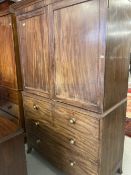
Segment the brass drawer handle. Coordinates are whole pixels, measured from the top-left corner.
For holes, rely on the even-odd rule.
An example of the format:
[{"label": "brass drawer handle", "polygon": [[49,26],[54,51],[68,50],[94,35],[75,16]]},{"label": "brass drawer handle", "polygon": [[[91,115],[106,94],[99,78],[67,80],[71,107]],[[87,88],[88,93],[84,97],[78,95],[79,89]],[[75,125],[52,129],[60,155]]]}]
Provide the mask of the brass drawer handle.
[{"label": "brass drawer handle", "polygon": [[38,126],[41,124],[39,122],[35,122],[35,125]]},{"label": "brass drawer handle", "polygon": [[38,139],[36,141],[37,144],[41,143],[41,141],[42,140]]},{"label": "brass drawer handle", "polygon": [[76,139],[71,139],[69,140],[71,145],[74,145],[76,141],[74,140]]},{"label": "brass drawer handle", "polygon": [[70,124],[75,124],[76,123],[76,119],[74,118],[72,118],[69,120]]},{"label": "brass drawer handle", "polygon": [[34,110],[38,110],[40,108],[36,105],[33,105]]},{"label": "brass drawer handle", "polygon": [[70,162],[70,166],[73,167],[75,166],[76,162],[74,161],[72,162]]}]

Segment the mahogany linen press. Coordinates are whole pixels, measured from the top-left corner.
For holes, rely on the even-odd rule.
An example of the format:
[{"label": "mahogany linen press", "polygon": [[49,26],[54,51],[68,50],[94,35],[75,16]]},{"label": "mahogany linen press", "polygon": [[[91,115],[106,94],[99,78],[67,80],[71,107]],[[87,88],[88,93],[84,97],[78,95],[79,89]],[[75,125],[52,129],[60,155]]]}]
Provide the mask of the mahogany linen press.
[{"label": "mahogany linen press", "polygon": [[56,166],[65,172],[69,175],[114,175],[122,172],[122,166],[124,139],[124,124],[125,120],[127,96],[129,55],[130,51],[130,25],[127,20],[131,17],[131,3],[127,0],[89,0],[24,0],[11,6],[11,12],[16,14],[20,55],[24,89],[23,95],[28,147],[29,153],[33,147]]}]

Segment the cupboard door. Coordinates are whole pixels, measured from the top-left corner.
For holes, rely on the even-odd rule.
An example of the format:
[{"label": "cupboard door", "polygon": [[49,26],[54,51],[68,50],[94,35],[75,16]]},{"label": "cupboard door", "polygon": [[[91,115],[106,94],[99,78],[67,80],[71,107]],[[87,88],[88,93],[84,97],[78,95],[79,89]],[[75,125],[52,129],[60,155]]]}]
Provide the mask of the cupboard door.
[{"label": "cupboard door", "polygon": [[98,104],[99,89],[98,91],[99,82],[98,84],[99,79],[98,74],[99,68],[98,64],[99,50],[99,28],[100,30],[99,0],[86,1],[82,1],[79,4],[77,0],[75,5],[75,1],[69,1],[64,3],[58,3],[54,5],[54,14],[53,12],[54,18],[54,28],[55,60],[55,98],[60,101],[66,102],[83,108],[87,108],[93,110],[97,110]]},{"label": "cupboard door", "polygon": [[35,11],[25,14],[24,13],[24,17],[19,17],[18,27],[19,31],[19,38],[20,52],[21,62],[23,73],[23,80],[24,88],[26,91],[30,91],[31,93],[40,94],[47,97],[49,96],[49,67],[48,46],[48,29],[47,14],[45,9],[40,9],[39,11]]},{"label": "cupboard door", "polygon": [[15,60],[14,47],[13,35],[12,24],[12,20],[11,15],[7,15],[5,16],[1,16],[0,19],[0,85],[7,86],[11,88],[17,88],[16,70]]}]

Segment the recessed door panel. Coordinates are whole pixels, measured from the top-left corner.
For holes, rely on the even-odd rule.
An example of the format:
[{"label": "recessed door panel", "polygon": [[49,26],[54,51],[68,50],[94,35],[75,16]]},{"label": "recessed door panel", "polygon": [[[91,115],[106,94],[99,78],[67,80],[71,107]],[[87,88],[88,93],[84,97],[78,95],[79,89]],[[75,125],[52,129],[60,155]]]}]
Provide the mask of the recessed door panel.
[{"label": "recessed door panel", "polygon": [[54,27],[55,49],[55,97],[60,100],[69,103],[74,104],[80,107],[87,108],[88,105],[92,104],[97,106],[98,98],[98,72],[99,42],[99,27],[100,29],[99,22],[99,0],[93,0],[77,4],[60,8],[54,10]]},{"label": "recessed door panel", "polygon": [[41,14],[39,15],[35,15],[35,11],[31,13],[34,15],[32,17],[30,16],[20,21],[19,22],[19,35],[20,51],[21,61],[23,73],[23,78],[24,88],[30,91],[37,93],[41,92],[45,94],[46,95],[48,95],[49,91],[49,67],[48,48],[48,26],[47,17],[46,13]]},{"label": "recessed door panel", "polygon": [[10,15],[5,15],[7,16],[0,17],[0,84],[4,86],[7,86],[11,88],[17,88],[16,71],[15,59],[14,50],[13,32],[12,29],[12,20]]}]

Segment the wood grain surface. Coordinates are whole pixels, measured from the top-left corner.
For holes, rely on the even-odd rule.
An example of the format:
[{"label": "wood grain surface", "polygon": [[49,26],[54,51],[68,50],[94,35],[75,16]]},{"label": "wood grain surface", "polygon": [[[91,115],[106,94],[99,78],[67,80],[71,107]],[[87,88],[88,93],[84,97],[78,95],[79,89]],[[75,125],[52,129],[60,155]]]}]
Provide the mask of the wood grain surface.
[{"label": "wood grain surface", "polygon": [[22,127],[24,128],[24,121],[22,99],[21,91],[22,89],[22,83],[20,65],[19,55],[18,42],[15,16],[9,12],[9,1],[5,1],[5,9],[4,7],[4,3],[0,4],[1,11],[0,14],[0,110],[4,111],[11,115],[14,117],[14,120],[18,119],[17,120],[17,124]]},{"label": "wood grain surface", "polygon": [[124,139],[124,126],[127,90],[128,78],[128,56],[130,52],[130,28],[129,24],[131,4],[128,0],[123,1],[108,0],[110,1],[100,0],[42,0],[30,0],[17,3],[10,8],[12,12],[16,14],[18,30],[21,60],[23,73],[24,91],[23,95],[25,112],[27,135],[28,153],[34,148],[60,169],[70,175],[87,175],[114,175],[118,172],[122,171],[122,162]]},{"label": "wood grain surface", "polygon": [[48,27],[47,16],[43,8],[43,14],[42,14],[38,12],[37,16],[34,16],[34,14],[27,15],[23,20],[19,22],[18,29],[20,34],[19,36],[20,54],[22,58],[21,62],[23,75],[23,84],[25,89],[29,90],[34,93],[39,94],[37,93],[45,94],[46,97],[50,96],[49,95],[49,88],[50,84],[49,77],[49,66],[48,47]]}]

